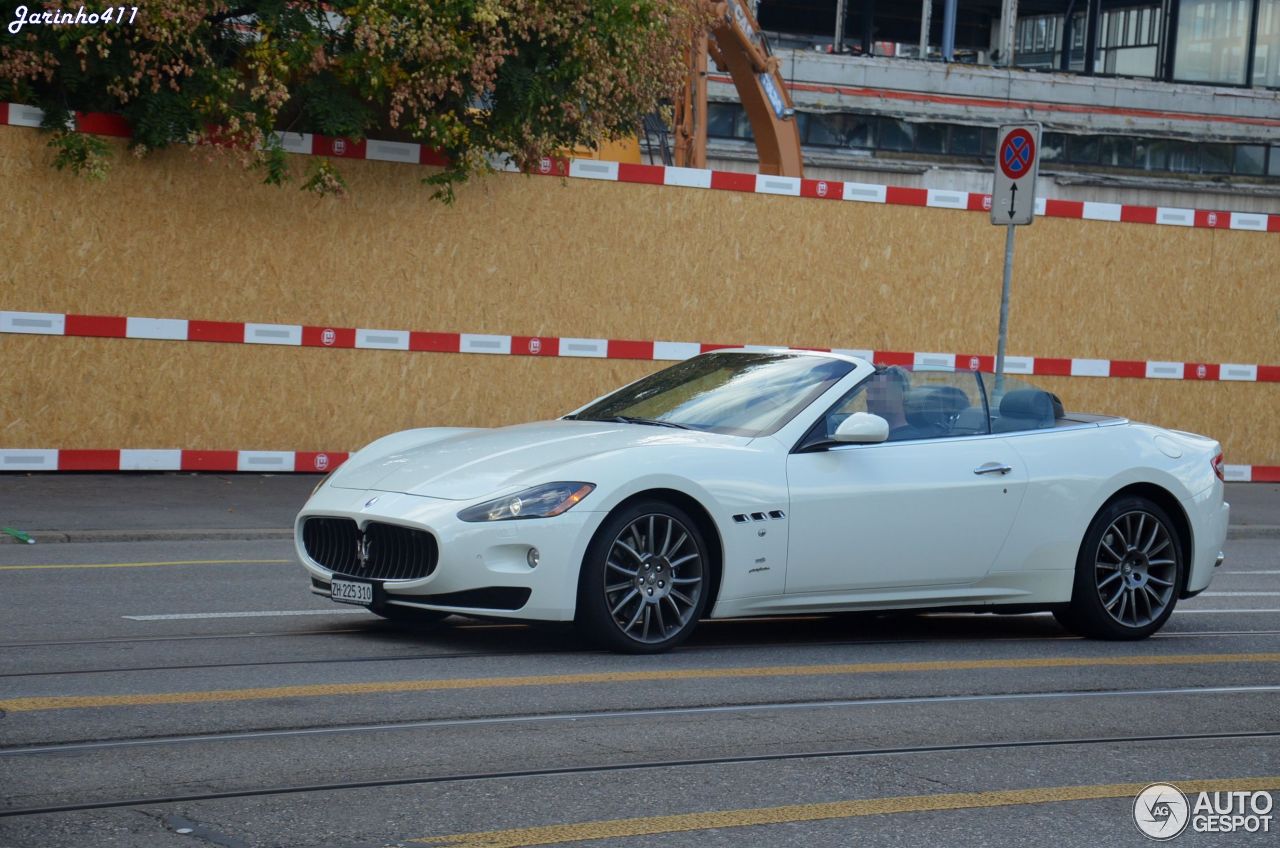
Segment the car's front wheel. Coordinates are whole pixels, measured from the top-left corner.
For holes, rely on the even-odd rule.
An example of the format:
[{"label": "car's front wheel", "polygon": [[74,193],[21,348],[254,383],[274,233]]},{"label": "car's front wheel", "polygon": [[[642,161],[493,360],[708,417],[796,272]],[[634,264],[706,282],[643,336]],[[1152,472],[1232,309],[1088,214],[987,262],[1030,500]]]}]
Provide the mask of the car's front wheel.
[{"label": "car's front wheel", "polygon": [[1182,545],[1173,521],[1163,509],[1152,501],[1139,497],[1124,497],[1105,506],[1094,519],[1085,535],[1078,557],[1072,600],[1069,606],[1054,613],[1059,622],[1077,634],[1094,638],[1124,640],[1145,638],[1160,629],[1172,614],[1186,567]]},{"label": "car's front wheel", "polygon": [[638,501],[609,516],[587,549],[579,582],[577,622],[590,638],[615,651],[630,653],[655,653],[671,649],[689,637],[705,609],[711,565],[704,540],[694,521],[675,505],[655,500]]}]

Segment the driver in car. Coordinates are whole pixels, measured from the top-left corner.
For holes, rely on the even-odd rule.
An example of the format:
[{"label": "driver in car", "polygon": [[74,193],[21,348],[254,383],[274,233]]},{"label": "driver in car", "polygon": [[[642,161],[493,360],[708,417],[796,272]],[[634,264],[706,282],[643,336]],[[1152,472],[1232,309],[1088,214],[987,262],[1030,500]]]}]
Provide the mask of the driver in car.
[{"label": "driver in car", "polygon": [[905,412],[905,393],[909,385],[909,378],[904,370],[896,366],[890,366],[872,377],[866,392],[866,410],[885,419],[889,427],[889,440],[895,439],[895,431],[902,432],[909,426]]}]

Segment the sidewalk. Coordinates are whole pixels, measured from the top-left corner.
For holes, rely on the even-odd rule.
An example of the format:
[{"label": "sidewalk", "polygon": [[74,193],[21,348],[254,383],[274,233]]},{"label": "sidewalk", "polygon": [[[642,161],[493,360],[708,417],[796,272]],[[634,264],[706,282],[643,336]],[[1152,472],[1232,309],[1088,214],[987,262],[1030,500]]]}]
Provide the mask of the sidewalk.
[{"label": "sidewalk", "polygon": [[[194,474],[186,473],[56,473],[0,476],[0,526],[27,532],[39,542],[68,541],[84,542],[111,541],[290,538],[294,518],[321,477],[317,475]],[[1231,538],[1274,536],[1280,540],[1280,484],[1228,483],[1227,499],[1231,504]],[[16,541],[7,535],[0,535],[0,543]]]},{"label": "sidewalk", "polygon": [[[27,532],[39,542],[68,541],[78,542],[172,540],[291,538],[293,520],[322,475],[304,474],[289,475],[157,473],[60,473],[0,476],[0,526]],[[7,535],[0,535],[0,543],[17,541]]]}]

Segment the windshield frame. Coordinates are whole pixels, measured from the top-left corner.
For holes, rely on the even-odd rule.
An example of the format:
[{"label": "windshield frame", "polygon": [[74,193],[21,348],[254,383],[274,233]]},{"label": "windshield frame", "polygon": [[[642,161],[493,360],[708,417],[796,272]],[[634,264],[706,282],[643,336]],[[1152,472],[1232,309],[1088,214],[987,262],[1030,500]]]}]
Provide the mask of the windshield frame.
[{"label": "windshield frame", "polygon": [[[785,427],[829,391],[857,370],[857,364],[843,357],[824,355],[820,352],[787,349],[764,351],[723,349],[708,352],[679,362],[619,388],[564,416],[561,420],[577,420],[607,423],[649,399],[635,396],[661,380],[663,376],[676,369],[687,368],[694,364],[740,357],[749,359],[748,364],[768,364],[805,360],[813,362],[813,367],[804,373],[810,373],[821,364],[833,364],[837,373],[814,381],[805,390],[789,395],[778,394],[785,399],[777,416],[764,427],[708,426],[704,421],[692,421],[673,414],[669,419],[664,415],[632,415],[636,417],[654,419],[654,423],[676,424],[692,431],[753,438],[773,435]],[[655,398],[706,376],[694,373],[690,378],[656,393]],[[727,390],[724,384],[706,391],[704,398]],[[629,403],[619,403],[628,396],[635,398]],[[645,421],[628,422],[650,427]]]}]

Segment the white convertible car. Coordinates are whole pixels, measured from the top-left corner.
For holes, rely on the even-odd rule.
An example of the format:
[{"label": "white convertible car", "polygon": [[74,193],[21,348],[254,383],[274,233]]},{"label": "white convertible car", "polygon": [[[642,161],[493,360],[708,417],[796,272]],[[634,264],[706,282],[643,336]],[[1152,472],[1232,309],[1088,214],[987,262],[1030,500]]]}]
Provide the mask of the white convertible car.
[{"label": "white convertible car", "polygon": [[691,358],[615,391],[560,419],[494,429],[428,428],[395,433],[366,446],[320,484],[296,520],[296,547],[314,592],[394,619],[435,620],[454,614],[523,620],[574,621],[593,639],[618,651],[653,653],[686,640],[700,619],[856,610],[937,609],[1002,612],[1050,610],[1074,633],[1109,639],[1145,638],[1166,623],[1176,603],[1205,589],[1221,557],[1228,522],[1220,445],[1209,438],[1108,417],[1064,412],[1058,397],[1010,377],[972,371],[889,368],[831,352],[723,350]]}]

